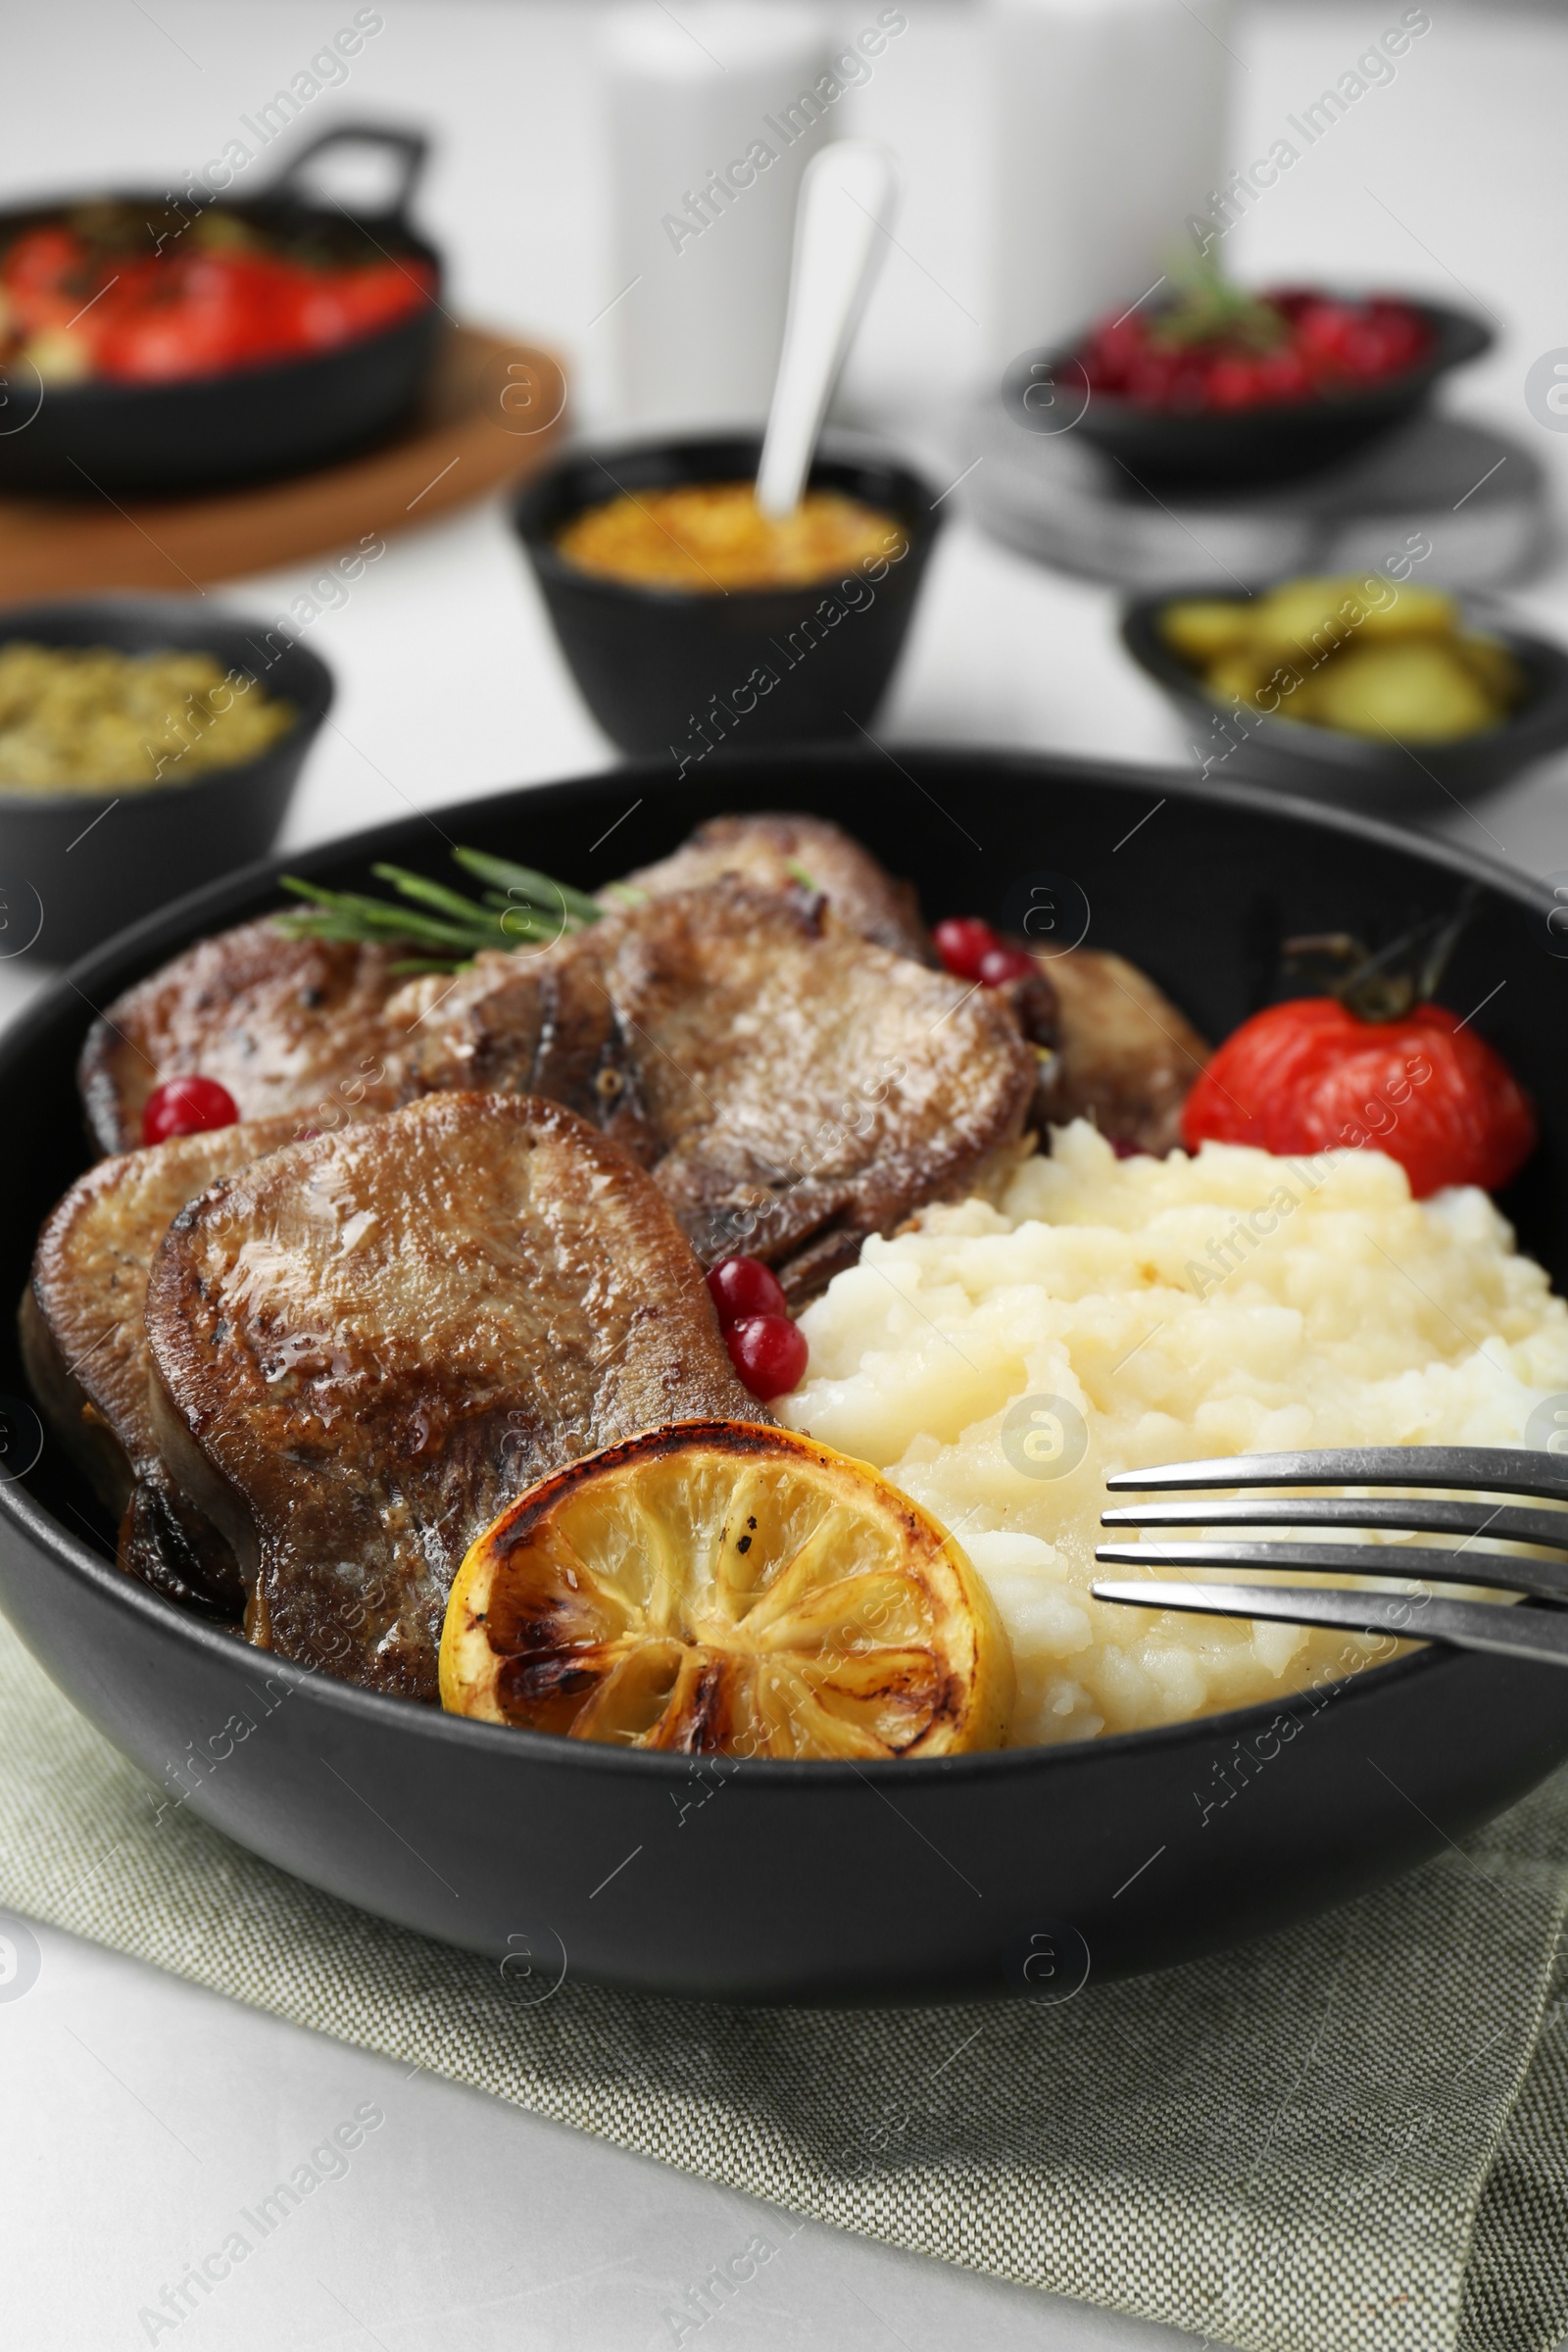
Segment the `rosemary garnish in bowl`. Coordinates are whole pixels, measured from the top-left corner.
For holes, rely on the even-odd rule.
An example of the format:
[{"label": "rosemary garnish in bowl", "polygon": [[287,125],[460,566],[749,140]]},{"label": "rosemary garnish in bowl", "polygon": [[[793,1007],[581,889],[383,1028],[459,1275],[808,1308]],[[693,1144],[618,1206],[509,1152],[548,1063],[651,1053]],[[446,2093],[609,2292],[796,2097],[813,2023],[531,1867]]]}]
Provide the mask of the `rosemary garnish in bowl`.
[{"label": "rosemary garnish in bowl", "polygon": [[1173,295],[1150,315],[1150,340],[1156,345],[1177,349],[1224,341],[1250,353],[1267,354],[1289,343],[1292,332],[1290,320],[1272,302],[1230,283],[1214,262],[1206,258],[1172,268]]}]

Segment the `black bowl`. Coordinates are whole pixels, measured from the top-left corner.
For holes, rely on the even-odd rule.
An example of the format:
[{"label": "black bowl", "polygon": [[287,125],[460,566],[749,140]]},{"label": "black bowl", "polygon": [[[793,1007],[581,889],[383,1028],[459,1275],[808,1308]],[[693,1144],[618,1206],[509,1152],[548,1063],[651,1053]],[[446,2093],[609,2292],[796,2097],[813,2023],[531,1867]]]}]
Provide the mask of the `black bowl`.
[{"label": "black bowl", "polygon": [[1434,814],[1452,805],[1444,795],[1464,799],[1496,787],[1532,761],[1568,744],[1568,649],[1515,628],[1482,600],[1459,599],[1467,624],[1508,646],[1525,676],[1525,690],[1518,707],[1503,724],[1448,743],[1379,741],[1221,703],[1207,692],[1198,674],[1165,641],[1158,624],[1164,609],[1187,598],[1227,602],[1207,583],[1133,600],[1123,610],[1121,638],[1136,662],[1157,683],[1193,725],[1195,752],[1229,778],[1253,780],[1339,803],[1387,810],[1419,808]]},{"label": "black bowl", "polygon": [[941,515],[930,484],[891,454],[830,436],[810,470],[809,486],[838,489],[895,516],[908,548],[875,582],[858,571],[795,589],[697,593],[599,578],[564,560],[555,535],[572,516],[626,490],[756,477],[760,436],[708,436],[573,451],[532,482],[514,504],[513,516],[575,681],[596,719],[617,747],[634,754],[668,752],[680,776],[726,739],[732,748],[851,734],[871,719],[887,686],[906,635]]},{"label": "black bowl", "polygon": [[[180,1614],[115,1570],[108,1524],[89,1540],[82,1483],[51,1440],[32,1463],[26,1405],[6,1407],[11,1471],[0,1486],[0,1603],[55,1681],[126,1755],[240,1843],[367,1910],[492,1955],[526,1951],[531,1969],[707,1998],[880,2000],[986,1991],[1060,1995],[1080,1979],[1168,1963],[1313,1914],[1428,1858],[1517,1797],[1568,1754],[1566,1686],[1554,1668],[1429,1649],[1310,1695],[1098,1742],[890,1765],[728,1763],[617,1750],[459,1720],[298,1670]],[[1340,927],[1376,936],[1483,886],[1444,993],[1469,1010],[1538,1095],[1544,1141],[1504,1207],[1561,1286],[1568,1271],[1568,1093],[1558,1081],[1568,964],[1552,957],[1547,897],[1517,876],[1366,822],[1157,771],[1023,756],[900,749],[898,762],[833,747],[723,758],[673,787],[662,762],[476,802],[449,813],[450,836],[596,885],[663,852],[698,820],[728,808],[802,808],[837,818],[919,886],[931,916],[966,909],[998,919],[1050,869],[1088,888],[1095,943],[1134,956],[1215,1036],[1254,1009],[1273,970],[1262,942]],[[28,1146],[0,1155],[0,1296],[21,1293],[37,1224],[85,1157],[73,1067],[91,1009],[194,938],[281,903],[269,865],[172,908],[75,969],[0,1040],[0,1119]],[[416,816],[291,861],[331,885],[362,886],[374,859],[431,863],[427,824]],[[6,1334],[0,1388],[25,1396],[14,1340]]]},{"label": "black bowl", "polygon": [[[45,388],[30,368],[0,378],[6,401],[0,438],[0,490],[89,495],[95,491],[139,494],[193,491],[285,475],[344,457],[387,432],[410,412],[426,380],[443,331],[440,255],[409,226],[404,215],[428,150],[421,135],[388,126],[344,124],[296,150],[285,172],[254,198],[220,196],[211,201],[268,232],[294,235],[317,226],[338,239],[358,227],[369,258],[382,250],[426,261],[437,273],[432,297],[410,316],[375,333],[307,356],[169,382],[87,381]],[[324,149],[349,142],[385,146],[399,158],[402,181],[389,210],[352,220],[339,208],[310,204],[297,192],[303,167]],[[23,229],[58,219],[79,196],[0,213],[0,247]],[[141,189],[130,197],[155,217],[169,197]]]},{"label": "black bowl", "polygon": [[180,783],[175,760],[167,779],[144,790],[27,792],[0,788],[0,891],[4,897],[0,954],[30,952],[41,961],[70,962],[167,903],[265,855],[279,832],[309,748],[332,702],[333,682],[327,666],[308,648],[260,622],[227,615],[202,599],[147,596],[0,608],[0,644],[22,640],[66,647],[107,646],[132,655],[167,648],[199,649],[296,706],[297,720],[258,758]]},{"label": "black bowl", "polygon": [[[1474,315],[1406,297],[1431,329],[1433,342],[1425,360],[1407,370],[1366,387],[1224,414],[1157,409],[1115,394],[1091,393],[1075,426],[1078,434],[1140,480],[1167,486],[1249,487],[1296,478],[1342,460],[1412,416],[1426,402],[1442,374],[1482,355],[1494,340],[1491,329]],[[1003,393],[1010,411],[1033,431],[1042,429],[1041,412],[1026,405],[1027,392],[1043,383],[1057,385],[1072,402],[1083,397],[1084,376],[1076,356],[1084,337],[1071,343],[1023,355],[1007,372]]]}]

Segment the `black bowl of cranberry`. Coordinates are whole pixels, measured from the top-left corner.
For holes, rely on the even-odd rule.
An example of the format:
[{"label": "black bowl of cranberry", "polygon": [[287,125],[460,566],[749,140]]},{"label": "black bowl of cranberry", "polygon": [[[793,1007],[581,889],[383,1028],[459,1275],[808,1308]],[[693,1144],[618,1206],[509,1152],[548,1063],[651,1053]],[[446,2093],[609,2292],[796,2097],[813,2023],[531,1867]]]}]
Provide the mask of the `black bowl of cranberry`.
[{"label": "black bowl of cranberry", "polygon": [[[1004,398],[1029,429],[1084,401],[1075,430],[1141,483],[1244,490],[1307,474],[1344,459],[1416,414],[1444,373],[1480,356],[1494,340],[1488,326],[1471,314],[1403,297],[1285,286],[1254,294],[1209,282],[1100,323],[1065,347],[1024,355],[1007,374]],[[1068,408],[1042,409],[1041,384],[1059,389]]]}]

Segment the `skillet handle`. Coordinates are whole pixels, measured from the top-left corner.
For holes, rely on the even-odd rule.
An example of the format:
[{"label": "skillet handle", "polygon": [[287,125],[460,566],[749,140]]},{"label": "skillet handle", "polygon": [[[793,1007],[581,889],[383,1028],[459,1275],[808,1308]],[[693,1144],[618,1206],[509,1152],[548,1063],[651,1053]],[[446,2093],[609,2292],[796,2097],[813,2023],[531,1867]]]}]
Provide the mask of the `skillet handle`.
[{"label": "skillet handle", "polygon": [[391,200],[366,218],[403,220],[412,201],[428,160],[431,142],[420,132],[382,124],[351,123],[329,128],[295,151],[282,171],[269,184],[268,195],[305,203],[313,201],[302,182],[307,167],[326,151],[346,144],[386,148],[399,159],[399,175]]}]

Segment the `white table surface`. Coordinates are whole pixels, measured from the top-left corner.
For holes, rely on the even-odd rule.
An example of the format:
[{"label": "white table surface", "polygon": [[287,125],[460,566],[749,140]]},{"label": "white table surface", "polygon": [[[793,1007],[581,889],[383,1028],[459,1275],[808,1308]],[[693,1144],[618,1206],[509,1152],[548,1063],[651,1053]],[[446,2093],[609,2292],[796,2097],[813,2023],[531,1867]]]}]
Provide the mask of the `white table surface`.
[{"label": "white table surface", "polygon": [[[704,2334],[713,2347],[1120,2352],[1196,2340],[982,2279],[792,2219],[453,2086],[295,2030],[64,1936],[40,1929],[41,1972],[25,1998],[0,2005],[0,2282],[6,2342],[32,2352],[108,2352],[149,2340],[137,2312],[361,2100],[379,2101],[387,2121],[337,2181],[176,2331],[198,2349],[377,2344],[392,2352],[518,2346],[623,2352],[675,2340],[663,2313],[693,2282],[760,2229],[781,2253]],[[1433,31],[1241,226],[1226,251],[1242,273],[1335,273],[1477,294],[1506,321],[1497,350],[1457,388],[1456,404],[1527,439],[1563,486],[1568,441],[1532,423],[1522,394],[1529,362],[1568,340],[1562,256],[1561,127],[1568,102],[1568,26],[1549,13],[1432,0]],[[590,419],[612,409],[607,355],[589,322],[613,291],[589,63],[592,8],[385,0],[386,27],[312,121],[387,114],[433,124],[443,141],[422,211],[455,261],[457,309],[553,340],[573,361]],[[576,699],[497,514],[483,509],[405,534],[310,636],[340,679],[340,702],[298,799],[287,840],[300,845],[498,787],[594,770],[611,753]],[[53,8],[9,11],[1,30],[8,96],[0,199],[72,183],[165,183],[207,156],[353,12],[307,0],[57,0]],[[1184,741],[1164,704],[1119,653],[1110,593],[1048,573],[981,540],[958,514],[941,548],[883,733],[1180,761]],[[859,98],[858,123],[900,148],[909,194],[849,388],[862,414],[923,422],[975,378],[983,206],[976,36],[970,11],[907,0],[911,28]],[[1275,5],[1241,19],[1237,161],[1261,151],[1281,120],[1340,73],[1396,10]],[[1568,762],[1556,760],[1467,814],[1435,798],[1422,822],[1539,872],[1568,864]],[[214,591],[218,602],[271,613],[308,583],[306,567]],[[1532,619],[1568,636],[1568,567],[1560,564],[1515,599]],[[0,965],[0,1016],[10,1016],[42,975]]]}]

